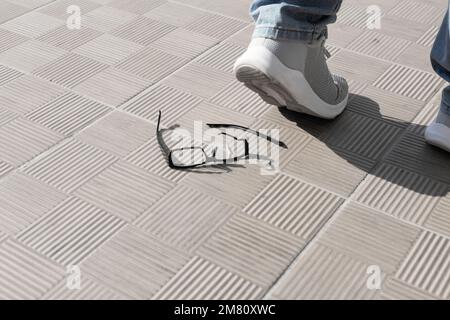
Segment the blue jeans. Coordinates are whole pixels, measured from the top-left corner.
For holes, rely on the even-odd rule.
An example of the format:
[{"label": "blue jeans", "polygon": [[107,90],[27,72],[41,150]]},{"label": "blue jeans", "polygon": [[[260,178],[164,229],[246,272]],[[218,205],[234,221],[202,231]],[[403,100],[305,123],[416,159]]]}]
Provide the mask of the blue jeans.
[{"label": "blue jeans", "polygon": [[[268,38],[280,40],[288,40],[311,41],[315,40],[327,35],[327,25],[336,21],[336,15],[342,3],[342,0],[254,0],[251,6],[251,14],[255,22],[254,38]],[[431,53],[431,59],[434,70],[443,78],[450,83],[450,35],[449,12],[447,12],[436,40]],[[442,110],[450,115],[450,86],[443,90]]]}]

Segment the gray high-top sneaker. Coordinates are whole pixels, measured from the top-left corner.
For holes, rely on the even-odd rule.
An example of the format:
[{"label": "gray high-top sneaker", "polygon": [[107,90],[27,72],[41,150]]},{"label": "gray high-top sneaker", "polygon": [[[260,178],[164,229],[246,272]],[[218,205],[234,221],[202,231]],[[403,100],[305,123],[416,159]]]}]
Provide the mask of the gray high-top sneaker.
[{"label": "gray high-top sneaker", "polygon": [[427,128],[425,132],[425,138],[428,143],[435,146],[440,148],[450,153],[450,115],[443,112],[445,111],[440,110],[437,117],[434,122],[430,124]]},{"label": "gray high-top sneaker", "polygon": [[326,63],[327,52],[324,46],[324,38],[310,44],[298,41],[282,41],[263,38],[257,38],[252,40],[247,50],[235,63],[234,71],[238,80],[257,93],[268,103],[280,106],[285,106],[291,110],[329,119],[335,118],[343,111],[347,104],[348,98],[348,86],[345,79],[331,74]]}]

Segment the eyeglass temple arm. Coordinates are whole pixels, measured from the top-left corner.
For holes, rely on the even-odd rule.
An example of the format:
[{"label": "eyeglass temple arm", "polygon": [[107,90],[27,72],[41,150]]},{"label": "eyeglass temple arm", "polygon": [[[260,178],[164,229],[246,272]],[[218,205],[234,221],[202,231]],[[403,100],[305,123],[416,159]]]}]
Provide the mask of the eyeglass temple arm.
[{"label": "eyeglass temple arm", "polygon": [[168,162],[170,162],[170,150],[169,148],[162,137],[162,130],[160,130],[161,112],[159,109],[158,118],[156,132],[157,140],[160,146],[160,147],[165,155]]},{"label": "eyeglass temple arm", "polygon": [[275,144],[276,144],[285,149],[288,149],[287,145],[283,142],[275,139],[271,137],[254,130],[247,127],[242,126],[233,124],[215,124],[207,123],[206,125],[211,128],[234,128],[249,132],[254,134],[259,137],[263,138]]}]

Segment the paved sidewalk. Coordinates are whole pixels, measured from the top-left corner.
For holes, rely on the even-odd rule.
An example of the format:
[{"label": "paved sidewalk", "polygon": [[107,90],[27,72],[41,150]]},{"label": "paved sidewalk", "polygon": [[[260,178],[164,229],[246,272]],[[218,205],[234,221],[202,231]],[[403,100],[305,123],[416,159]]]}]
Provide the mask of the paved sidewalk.
[{"label": "paved sidewalk", "polygon": [[[322,121],[269,106],[235,80],[231,71],[235,59],[244,51],[253,29],[247,12],[250,0],[0,0],[0,297],[33,299],[90,298],[188,299],[325,298],[399,299],[410,298],[450,299],[450,155],[424,144],[423,130],[435,115],[444,82],[432,72],[428,55],[448,1],[444,0],[345,0],[337,23],[330,28],[330,66],[350,81],[352,96],[346,112],[335,121]],[[191,126],[194,120],[235,123],[258,128],[278,128],[289,149],[281,154],[281,173],[274,176],[261,175],[258,166],[237,166],[215,175],[169,170],[165,164],[155,138],[155,122],[158,109],[163,110],[163,124]],[[366,30],[367,6],[377,4],[383,12],[381,30]],[[67,6],[79,5],[82,15],[82,29],[70,30],[66,27]],[[81,290],[69,290],[77,271],[75,264],[82,273]],[[381,277],[381,290],[375,290],[377,271]]]}]

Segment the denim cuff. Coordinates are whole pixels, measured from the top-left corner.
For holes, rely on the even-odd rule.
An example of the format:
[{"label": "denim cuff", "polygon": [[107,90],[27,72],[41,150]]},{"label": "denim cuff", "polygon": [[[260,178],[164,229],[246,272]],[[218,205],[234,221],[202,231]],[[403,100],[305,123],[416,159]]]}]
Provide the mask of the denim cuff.
[{"label": "denim cuff", "polygon": [[313,30],[315,31],[307,30],[297,30],[273,27],[256,26],[255,30],[253,34],[253,38],[267,38],[275,40],[293,40],[311,42],[321,39],[324,35],[326,38],[328,35],[327,29],[326,27],[321,30]]}]

